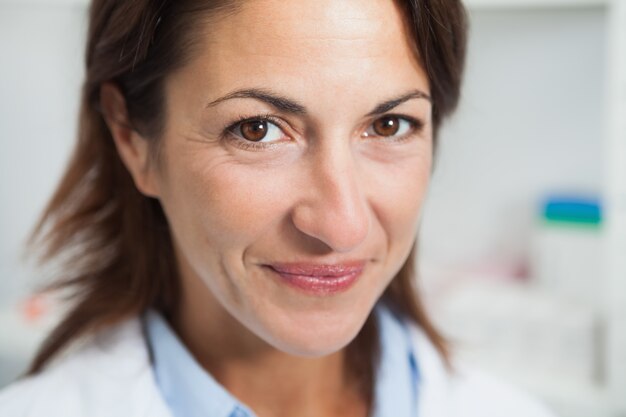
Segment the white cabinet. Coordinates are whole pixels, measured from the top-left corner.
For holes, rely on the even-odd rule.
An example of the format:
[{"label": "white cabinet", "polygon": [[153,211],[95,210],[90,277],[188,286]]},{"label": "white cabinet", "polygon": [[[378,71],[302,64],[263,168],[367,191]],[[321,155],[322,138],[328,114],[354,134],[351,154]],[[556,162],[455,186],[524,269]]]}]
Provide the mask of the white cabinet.
[{"label": "white cabinet", "polygon": [[[493,337],[493,348],[472,351],[471,358],[540,395],[564,417],[626,415],[626,0],[467,0],[472,22],[466,84],[459,112],[444,129],[420,239],[420,262],[423,285],[431,298],[432,309],[461,347]],[[553,192],[596,193],[602,202],[601,254],[603,268],[589,278],[601,301],[601,307],[589,314],[587,307],[570,309],[569,303],[537,287],[529,270],[529,260],[540,199]],[[598,367],[589,378],[551,374],[549,363],[539,372],[531,371],[531,351],[539,347],[519,338],[536,332],[536,341],[541,342],[540,326],[516,329],[543,315],[564,323],[578,314],[580,320],[569,320],[578,330],[592,334]],[[557,345],[565,358],[581,346]],[[587,321],[598,319],[598,325],[591,331]],[[554,349],[556,345],[544,344],[543,349]]]}]

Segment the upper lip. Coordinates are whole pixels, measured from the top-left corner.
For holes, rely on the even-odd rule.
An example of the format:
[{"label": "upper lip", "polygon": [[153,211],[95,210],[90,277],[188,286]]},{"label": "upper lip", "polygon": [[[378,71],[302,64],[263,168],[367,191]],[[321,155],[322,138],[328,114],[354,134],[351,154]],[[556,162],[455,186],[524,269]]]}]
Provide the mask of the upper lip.
[{"label": "upper lip", "polygon": [[362,260],[356,260],[330,264],[300,262],[288,263],[280,263],[268,264],[267,266],[280,273],[295,275],[300,275],[322,277],[338,277],[361,272],[365,265],[366,261]]}]

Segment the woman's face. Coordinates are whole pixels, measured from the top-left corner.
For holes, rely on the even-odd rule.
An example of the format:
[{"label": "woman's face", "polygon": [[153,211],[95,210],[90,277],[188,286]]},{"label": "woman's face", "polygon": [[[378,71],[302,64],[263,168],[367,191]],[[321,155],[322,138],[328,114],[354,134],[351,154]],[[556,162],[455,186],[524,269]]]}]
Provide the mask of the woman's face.
[{"label": "woman's face", "polygon": [[408,257],[416,232],[431,167],[432,135],[428,79],[413,53],[397,6],[391,0],[298,0],[260,0],[244,2],[238,12],[206,25],[204,44],[189,63],[166,80],[166,130],[162,139],[161,162],[154,167],[154,186],[171,226],[186,294],[182,309],[219,308],[252,335],[285,352],[300,355],[324,355],[341,349],[357,334],[378,298]]}]

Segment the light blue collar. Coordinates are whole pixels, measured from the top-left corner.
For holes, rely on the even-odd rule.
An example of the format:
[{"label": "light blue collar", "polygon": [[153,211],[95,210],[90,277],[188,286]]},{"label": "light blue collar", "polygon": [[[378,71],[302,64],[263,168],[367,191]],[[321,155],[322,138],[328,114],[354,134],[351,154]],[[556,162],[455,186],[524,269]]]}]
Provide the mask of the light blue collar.
[{"label": "light blue collar", "polygon": [[417,417],[417,391],[419,379],[419,373],[411,337],[407,323],[395,316],[386,306],[378,305],[377,310],[381,348],[381,359],[376,381],[373,417]]},{"label": "light blue collar", "polygon": [[159,388],[166,402],[170,407],[174,417],[233,417],[254,416],[250,410],[233,396],[208,373],[199,364],[182,343],[162,315],[153,310],[149,310],[146,314],[146,328],[153,356],[153,367]]},{"label": "light blue collar", "polygon": [[[145,314],[145,323],[148,343],[153,357],[153,368],[158,386],[174,417],[255,417],[254,413],[231,394],[200,366],[180,340],[160,313],[149,309]],[[385,307],[378,305],[376,311],[378,320],[381,344],[381,360],[376,382],[373,417],[415,417],[417,406],[417,385],[419,378],[417,363],[407,325],[396,317]]]}]

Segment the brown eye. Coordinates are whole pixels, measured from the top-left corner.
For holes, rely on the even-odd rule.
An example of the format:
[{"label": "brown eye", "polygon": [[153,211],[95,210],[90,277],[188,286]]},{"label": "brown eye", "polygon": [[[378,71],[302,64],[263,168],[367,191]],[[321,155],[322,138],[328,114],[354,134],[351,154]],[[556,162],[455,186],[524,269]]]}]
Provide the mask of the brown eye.
[{"label": "brown eye", "polygon": [[262,140],[266,135],[268,131],[268,122],[261,120],[255,120],[251,121],[245,122],[240,125],[240,129],[242,137],[250,141],[258,142]]},{"label": "brown eye", "polygon": [[375,134],[383,137],[396,135],[398,131],[400,126],[400,121],[398,117],[392,116],[388,116],[377,119],[373,124],[373,127]]},{"label": "brown eye", "polygon": [[421,122],[415,119],[397,115],[386,115],[375,120],[362,135],[365,137],[373,137],[386,138],[392,140],[406,138],[411,135],[411,133],[422,130],[423,125]]}]

